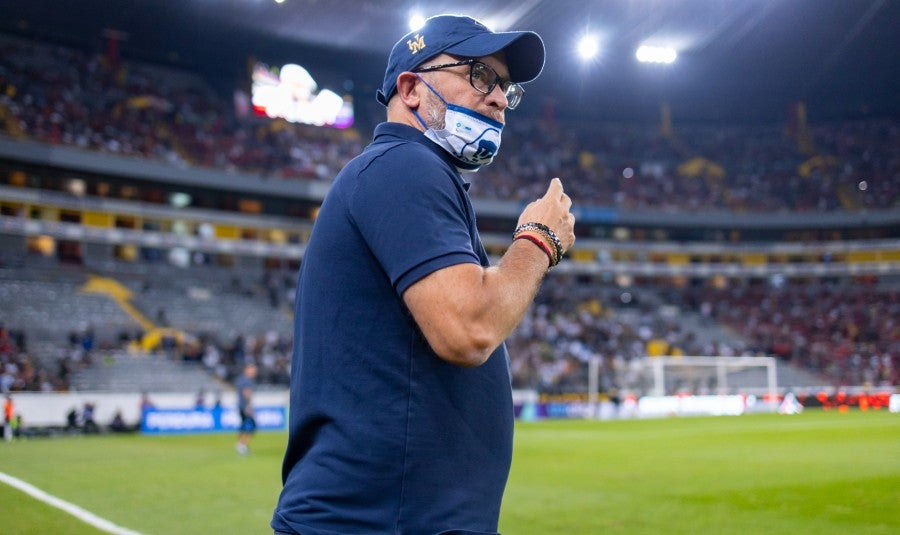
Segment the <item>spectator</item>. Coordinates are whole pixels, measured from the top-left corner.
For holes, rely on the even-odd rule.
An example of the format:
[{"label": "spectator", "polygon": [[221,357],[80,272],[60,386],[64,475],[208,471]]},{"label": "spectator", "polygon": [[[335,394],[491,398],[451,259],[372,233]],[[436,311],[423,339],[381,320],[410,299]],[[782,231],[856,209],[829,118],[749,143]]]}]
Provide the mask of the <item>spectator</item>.
[{"label": "spectator", "polygon": [[255,411],[253,401],[253,397],[256,386],[256,378],[258,371],[256,364],[249,363],[244,366],[242,374],[237,380],[235,384],[237,399],[238,410],[240,417],[240,423],[237,443],[236,448],[239,454],[243,456],[249,454],[249,443],[256,429]]}]

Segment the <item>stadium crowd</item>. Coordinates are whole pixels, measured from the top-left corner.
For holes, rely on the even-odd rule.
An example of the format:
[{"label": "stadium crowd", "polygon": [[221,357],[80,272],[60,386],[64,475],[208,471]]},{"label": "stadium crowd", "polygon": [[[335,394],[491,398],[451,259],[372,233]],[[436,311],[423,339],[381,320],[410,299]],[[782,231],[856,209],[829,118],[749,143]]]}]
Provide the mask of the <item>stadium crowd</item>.
[{"label": "stadium crowd", "polygon": [[[695,125],[661,126],[557,121],[552,112],[539,115],[517,114],[507,127],[502,158],[474,177],[473,196],[518,201],[535,198],[547,176],[564,176],[569,193],[582,205],[611,206],[624,209],[757,211],[762,212],[886,209],[897,206],[900,180],[900,126],[894,119],[872,119],[811,125],[723,126]],[[102,54],[0,36],[0,127],[9,135],[92,150],[167,161],[177,165],[206,167],[273,177],[329,181],[366,140],[368,132],[322,128],[242,116],[232,99],[222,98],[199,74],[127,61],[112,63]],[[382,119],[374,116],[366,122],[373,124]]]},{"label": "stadium crowd", "polygon": [[784,125],[750,126],[686,126],[677,128],[671,135],[664,135],[658,127],[585,123],[573,128],[545,118],[539,121],[510,121],[510,134],[504,138],[504,158],[500,158],[475,179],[473,194],[498,199],[531,199],[538,196],[542,177],[553,175],[566,177],[567,190],[580,204],[672,212],[691,210],[726,210],[734,212],[798,212],[894,208],[900,189],[900,125],[889,119],[841,122],[810,127],[809,133],[817,149],[805,151],[799,147],[797,137],[786,134]]},{"label": "stadium crowd", "polygon": [[290,362],[292,343],[290,335],[272,330],[261,333],[253,334],[238,333],[232,340],[220,341],[211,336],[201,335],[181,348],[180,357],[186,362],[199,362],[213,375],[219,379],[231,383],[238,376],[245,362],[250,361],[257,364],[259,371],[257,379],[261,384],[288,386],[290,378]]},{"label": "stadium crowd", "polygon": [[8,393],[14,391],[51,391],[66,390],[68,386],[68,379],[76,360],[68,357],[61,358],[56,369],[47,365],[43,359],[37,358],[28,350],[27,336],[23,330],[8,328],[0,323],[0,393]]},{"label": "stadium crowd", "polygon": [[665,286],[626,289],[589,282],[583,283],[559,276],[548,278],[536,302],[509,341],[514,385],[547,393],[585,392],[588,382],[588,365],[592,358],[599,358],[601,391],[635,389],[644,384],[636,364],[641,357],[666,355],[741,356],[773,356],[821,376],[823,385],[857,385],[888,386],[900,383],[900,291],[846,281],[829,285],[787,282],[775,289],[767,282],[737,284],[721,290],[708,286],[683,289]]},{"label": "stadium crowd", "polygon": [[[664,284],[644,284],[629,288],[569,275],[548,276],[536,300],[508,341],[513,387],[534,389],[547,394],[580,393],[587,391],[589,362],[596,360],[600,366],[600,391],[639,390],[648,386],[639,366],[641,357],[666,355],[747,356],[771,355],[822,377],[822,385],[844,386],[849,385],[891,386],[900,384],[900,294],[895,288],[855,283],[813,284],[788,281],[777,287],[762,281],[735,284],[723,289],[706,286],[679,288]],[[72,373],[101,362],[103,353],[127,350],[132,339],[125,335],[114,341],[94,342],[91,330],[70,334],[51,360],[30,354],[24,332],[0,328],[0,392],[67,390]],[[200,365],[222,382],[231,382],[248,359],[258,364],[260,384],[287,386],[290,372],[291,333],[272,330],[260,332],[238,332],[226,339],[211,333],[192,333],[183,343],[159,348],[161,353],[190,365]],[[256,298],[260,307],[272,306],[262,292]]]},{"label": "stadium crowd", "polygon": [[1,38],[0,45],[0,117],[6,134],[52,144],[61,144],[89,150],[165,161],[175,165],[204,167],[279,177],[329,180],[360,146],[355,133],[268,121],[240,121],[231,105],[213,92],[198,74],[130,62],[111,65],[102,54],[92,54],[76,49],[29,42],[13,38]]},{"label": "stadium crowd", "polygon": [[751,351],[775,356],[806,369],[819,370],[834,385],[897,385],[900,381],[900,290],[880,288],[870,284],[846,283],[804,285],[790,284],[779,287],[765,284],[725,289],[704,288],[687,294],[690,303],[710,303],[710,317],[716,321],[729,326],[744,339]]}]

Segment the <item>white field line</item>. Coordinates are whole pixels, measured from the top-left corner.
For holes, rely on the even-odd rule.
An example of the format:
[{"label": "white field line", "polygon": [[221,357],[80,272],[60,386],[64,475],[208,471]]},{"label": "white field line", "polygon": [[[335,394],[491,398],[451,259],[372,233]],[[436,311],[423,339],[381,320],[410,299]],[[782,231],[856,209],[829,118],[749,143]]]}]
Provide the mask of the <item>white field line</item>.
[{"label": "white field line", "polygon": [[36,499],[65,512],[88,524],[108,533],[116,535],[141,535],[140,533],[117,525],[90,512],[76,505],[56,497],[26,482],[0,471],[0,481],[20,490]]}]

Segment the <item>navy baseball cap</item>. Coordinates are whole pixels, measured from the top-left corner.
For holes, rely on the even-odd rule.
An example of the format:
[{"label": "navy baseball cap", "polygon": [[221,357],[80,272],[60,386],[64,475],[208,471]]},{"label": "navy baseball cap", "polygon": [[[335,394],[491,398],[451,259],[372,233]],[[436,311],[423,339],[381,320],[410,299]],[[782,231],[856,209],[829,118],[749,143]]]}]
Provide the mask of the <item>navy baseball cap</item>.
[{"label": "navy baseball cap", "polygon": [[471,58],[483,57],[504,50],[511,81],[518,83],[528,82],[537,78],[543,68],[545,56],[544,44],[539,35],[531,31],[493,32],[480,22],[470,17],[453,15],[437,15],[427,19],[423,27],[407,34],[395,44],[390,54],[382,87],[376,93],[376,99],[385,106],[395,91],[397,78],[403,72],[412,71],[427,61],[442,53]]}]

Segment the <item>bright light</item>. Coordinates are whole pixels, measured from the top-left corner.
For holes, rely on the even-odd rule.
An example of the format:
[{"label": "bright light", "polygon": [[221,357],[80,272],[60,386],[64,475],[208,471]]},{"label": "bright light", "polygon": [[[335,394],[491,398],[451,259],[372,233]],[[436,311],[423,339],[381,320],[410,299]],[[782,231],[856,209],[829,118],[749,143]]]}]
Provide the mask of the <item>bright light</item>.
[{"label": "bright light", "polygon": [[174,192],[169,195],[169,201],[171,205],[177,208],[182,208],[186,207],[190,205],[192,201],[192,197],[188,194],[183,192]]},{"label": "bright light", "polygon": [[415,31],[421,29],[425,25],[426,21],[425,17],[419,13],[415,13],[410,16],[409,21],[409,27],[410,31]]},{"label": "bright light", "polygon": [[352,101],[346,100],[329,89],[321,89],[306,69],[300,65],[288,63],[279,68],[270,67],[262,63],[258,63],[253,67],[250,103],[255,114],[272,118],[282,118],[288,121],[314,125],[329,125],[341,128],[352,125]]},{"label": "bright light", "polygon": [[636,52],[636,57],[640,62],[651,63],[659,63],[670,64],[674,62],[677,57],[677,52],[673,49],[668,47],[664,47],[641,45]]},{"label": "bright light", "polygon": [[588,60],[593,58],[599,53],[599,43],[596,37],[589,35],[584,35],[578,43],[577,48],[579,56],[584,60]]}]

